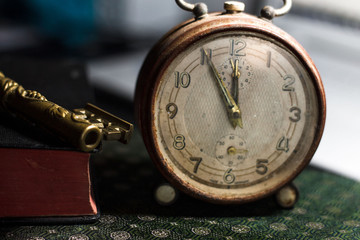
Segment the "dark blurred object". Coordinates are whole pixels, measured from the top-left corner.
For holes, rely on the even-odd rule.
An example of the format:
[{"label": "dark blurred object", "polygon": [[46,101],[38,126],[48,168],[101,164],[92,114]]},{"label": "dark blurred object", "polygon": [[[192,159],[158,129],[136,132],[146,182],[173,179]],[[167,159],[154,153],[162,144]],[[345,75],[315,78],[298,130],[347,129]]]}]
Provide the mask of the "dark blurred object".
[{"label": "dark blurred object", "polygon": [[83,45],[90,41],[95,33],[94,3],[90,0],[79,0],[75,1],[69,0],[60,1],[54,0],[16,0],[12,1],[1,1],[0,4],[1,20],[4,25],[12,24],[31,26],[45,37],[50,38],[57,39],[66,45],[72,47]]},{"label": "dark blurred object", "polygon": [[12,1],[5,0],[1,0],[0,3],[0,19],[2,22],[7,21],[10,19],[13,21],[17,22],[21,22],[28,21],[30,18],[28,10],[25,4],[28,1],[24,0],[10,0]]},{"label": "dark blurred object", "polygon": [[84,106],[87,102],[94,102],[94,97],[93,90],[89,85],[87,81],[86,70],[84,64],[74,60],[61,60],[49,59],[45,60],[28,58],[10,57],[0,57],[0,71],[10,78],[14,79],[20,83],[25,89],[34,89],[46,96],[51,101],[58,103],[64,107],[72,109],[80,106]]},{"label": "dark blurred object", "polygon": [[25,2],[32,15],[33,22],[41,29],[42,33],[48,36],[59,40],[67,46],[74,47],[84,45],[91,41],[94,36],[95,32],[94,4],[93,1],[87,0],[64,0],[60,1],[56,0],[33,0]]},{"label": "dark blurred object", "polygon": [[14,1],[0,1],[1,10],[0,25],[0,51],[7,54],[35,57],[42,57],[51,58],[68,56],[81,55],[83,51],[87,50],[86,47],[94,42],[96,35],[93,1],[87,0],[72,1],[70,0],[61,1],[47,0],[18,0]]}]

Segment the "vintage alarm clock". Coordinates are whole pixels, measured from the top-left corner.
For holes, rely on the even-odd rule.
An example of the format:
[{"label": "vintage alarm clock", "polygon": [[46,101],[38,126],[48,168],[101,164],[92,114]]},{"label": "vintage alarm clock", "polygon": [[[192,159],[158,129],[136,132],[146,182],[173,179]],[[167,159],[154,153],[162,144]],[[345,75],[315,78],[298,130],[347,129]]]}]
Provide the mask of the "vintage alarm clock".
[{"label": "vintage alarm clock", "polygon": [[320,76],[314,64],[306,52],[295,39],[272,23],[271,18],[286,14],[291,9],[291,0],[284,0],[283,8],[277,9],[268,6],[264,7],[259,17],[244,13],[244,4],[236,1],[225,2],[225,12],[208,14],[206,4],[191,4],[181,0],[176,0],[177,5],[186,10],[193,11],[195,18],[178,25],[165,35],[152,49],[145,60],[138,78],[135,100],[138,121],[146,147],[154,163],[172,186],[197,198],[211,202],[224,204],[250,202],[275,193],[280,204],[285,207],[291,207],[296,201],[298,193],[291,182],[308,164],[317,148],[323,132],[326,112],[325,95]]}]

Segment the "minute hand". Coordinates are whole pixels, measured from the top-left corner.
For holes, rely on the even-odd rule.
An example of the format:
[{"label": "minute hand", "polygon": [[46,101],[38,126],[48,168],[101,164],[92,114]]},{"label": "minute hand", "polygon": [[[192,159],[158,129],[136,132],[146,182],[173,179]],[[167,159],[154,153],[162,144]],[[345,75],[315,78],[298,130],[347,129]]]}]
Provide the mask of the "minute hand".
[{"label": "minute hand", "polygon": [[217,85],[219,88],[225,104],[227,108],[229,119],[233,127],[236,128],[237,125],[241,128],[243,128],[242,120],[241,117],[241,113],[240,109],[237,105],[230,93],[228,89],[226,88],[225,84],[217,70],[207,52],[204,48],[203,50],[213,73],[218,84]]}]

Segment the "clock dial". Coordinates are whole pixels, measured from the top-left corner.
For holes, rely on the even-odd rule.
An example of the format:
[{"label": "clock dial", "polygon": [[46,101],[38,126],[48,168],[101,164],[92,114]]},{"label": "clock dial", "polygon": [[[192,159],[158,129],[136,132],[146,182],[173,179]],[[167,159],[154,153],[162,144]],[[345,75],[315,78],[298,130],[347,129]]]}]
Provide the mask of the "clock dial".
[{"label": "clock dial", "polygon": [[[319,109],[317,96],[314,84],[306,68],[287,48],[262,34],[246,32],[231,32],[214,34],[197,41],[173,59],[161,76],[155,90],[153,109],[154,116],[153,129],[154,140],[161,162],[168,170],[168,175],[187,186],[191,186],[192,191],[216,199],[240,199],[249,197],[279,186],[293,175],[294,170],[301,167],[315,137],[317,124],[319,120]],[[235,116],[228,110],[235,106],[239,108],[242,125],[234,122]]]}]

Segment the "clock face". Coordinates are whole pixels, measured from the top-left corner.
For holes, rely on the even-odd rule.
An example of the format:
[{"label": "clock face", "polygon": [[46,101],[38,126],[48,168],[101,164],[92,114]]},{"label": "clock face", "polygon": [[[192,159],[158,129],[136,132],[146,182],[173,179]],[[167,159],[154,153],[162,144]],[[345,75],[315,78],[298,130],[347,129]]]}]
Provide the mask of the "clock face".
[{"label": "clock face", "polygon": [[182,187],[207,198],[218,200],[241,201],[275,189],[296,175],[308,162],[307,156],[315,139],[317,125],[319,120],[319,103],[313,81],[303,64],[287,48],[262,34],[245,32],[215,33],[197,41],[173,59],[159,79],[155,89],[153,109],[154,116],[153,129],[154,140],[159,156],[160,162],[168,177],[176,180]]}]

